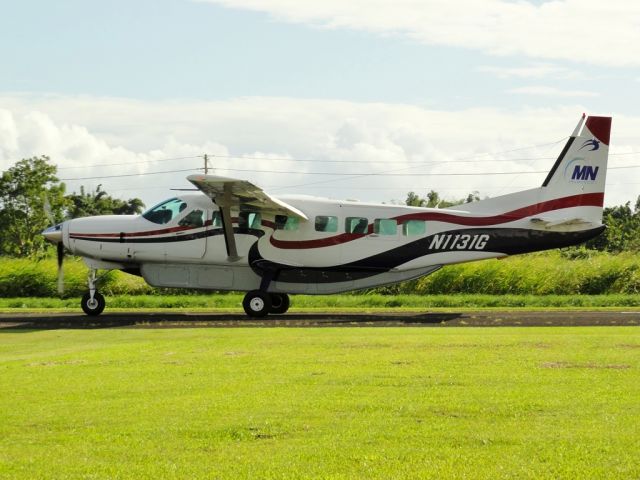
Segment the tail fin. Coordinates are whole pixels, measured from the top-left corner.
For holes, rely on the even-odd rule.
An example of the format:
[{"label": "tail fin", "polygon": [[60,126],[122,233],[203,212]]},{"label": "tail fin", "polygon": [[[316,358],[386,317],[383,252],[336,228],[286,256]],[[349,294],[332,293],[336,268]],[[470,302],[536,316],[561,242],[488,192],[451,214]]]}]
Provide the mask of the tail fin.
[{"label": "tail fin", "polygon": [[578,221],[588,224],[601,225],[602,218],[607,165],[612,117],[587,116],[583,115],[543,183],[541,187],[491,198],[477,202],[451,207],[451,209],[462,209],[471,213],[520,212],[525,209],[538,219],[543,213],[546,221]]},{"label": "tail fin", "polygon": [[603,206],[612,117],[589,116],[585,121],[584,113],[582,117],[542,185],[543,197],[548,200],[575,195],[585,195],[584,199],[589,199],[589,204]]}]

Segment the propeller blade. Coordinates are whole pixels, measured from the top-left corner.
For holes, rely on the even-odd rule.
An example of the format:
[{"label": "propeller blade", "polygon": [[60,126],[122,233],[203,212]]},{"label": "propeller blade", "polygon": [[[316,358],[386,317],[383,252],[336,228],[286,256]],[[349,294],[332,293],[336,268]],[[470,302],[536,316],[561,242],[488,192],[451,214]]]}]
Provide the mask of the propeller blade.
[{"label": "propeller blade", "polygon": [[55,220],[53,216],[51,206],[49,200],[48,195],[45,191],[43,208],[46,216],[50,224],[54,224]]},{"label": "propeller blade", "polygon": [[59,294],[62,295],[64,292],[64,273],[63,269],[64,253],[64,246],[61,241],[57,245],[57,258],[58,270],[57,289]]}]

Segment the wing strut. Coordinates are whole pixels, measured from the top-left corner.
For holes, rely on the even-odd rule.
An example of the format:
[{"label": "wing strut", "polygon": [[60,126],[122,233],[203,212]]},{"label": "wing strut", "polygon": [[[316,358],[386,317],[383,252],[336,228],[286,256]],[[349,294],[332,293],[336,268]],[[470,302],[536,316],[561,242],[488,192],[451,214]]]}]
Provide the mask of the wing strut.
[{"label": "wing strut", "polygon": [[239,259],[231,215],[231,207],[235,208],[240,211],[255,211],[272,215],[283,215],[295,217],[308,222],[308,217],[297,208],[269,195],[260,188],[247,181],[232,178],[198,174],[187,177],[188,180],[209,197],[219,206],[223,227],[224,238],[229,261],[235,261]]},{"label": "wing strut", "polygon": [[231,216],[231,184],[224,184],[223,201],[219,203],[223,229],[226,248],[229,261],[236,261],[240,259],[237,253],[237,249]]}]

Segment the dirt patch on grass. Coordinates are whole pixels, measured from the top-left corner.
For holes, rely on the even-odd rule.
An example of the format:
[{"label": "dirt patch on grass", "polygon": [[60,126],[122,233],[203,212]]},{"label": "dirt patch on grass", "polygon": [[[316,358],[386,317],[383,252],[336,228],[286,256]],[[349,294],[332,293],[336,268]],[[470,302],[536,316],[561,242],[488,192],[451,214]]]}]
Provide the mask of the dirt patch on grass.
[{"label": "dirt patch on grass", "polygon": [[627,369],[631,368],[631,366],[626,364],[601,364],[589,363],[581,364],[566,362],[546,362],[541,364],[541,368],[562,369],[576,368],[583,369],[614,369],[618,370]]},{"label": "dirt patch on grass", "polygon": [[64,361],[56,361],[38,362],[30,363],[25,366],[32,367],[39,367],[43,366],[46,367],[50,366],[73,365],[83,364],[87,362],[84,360],[68,360]]},{"label": "dirt patch on grass", "polygon": [[228,351],[223,353],[226,356],[234,357],[247,355],[247,352],[241,351]]}]

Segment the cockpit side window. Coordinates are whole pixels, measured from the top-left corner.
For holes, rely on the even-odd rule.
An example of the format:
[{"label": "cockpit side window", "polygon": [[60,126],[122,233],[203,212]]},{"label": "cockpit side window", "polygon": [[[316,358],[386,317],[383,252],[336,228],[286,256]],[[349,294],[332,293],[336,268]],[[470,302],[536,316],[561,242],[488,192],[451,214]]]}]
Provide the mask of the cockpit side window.
[{"label": "cockpit side window", "polygon": [[203,210],[195,209],[190,212],[186,215],[179,221],[179,225],[182,226],[197,227],[195,228],[204,226],[204,217],[205,215]]},{"label": "cockpit side window", "polygon": [[149,221],[158,224],[166,224],[170,222],[175,218],[183,211],[187,208],[187,204],[183,200],[176,198],[172,198],[154,207],[141,215]]}]

